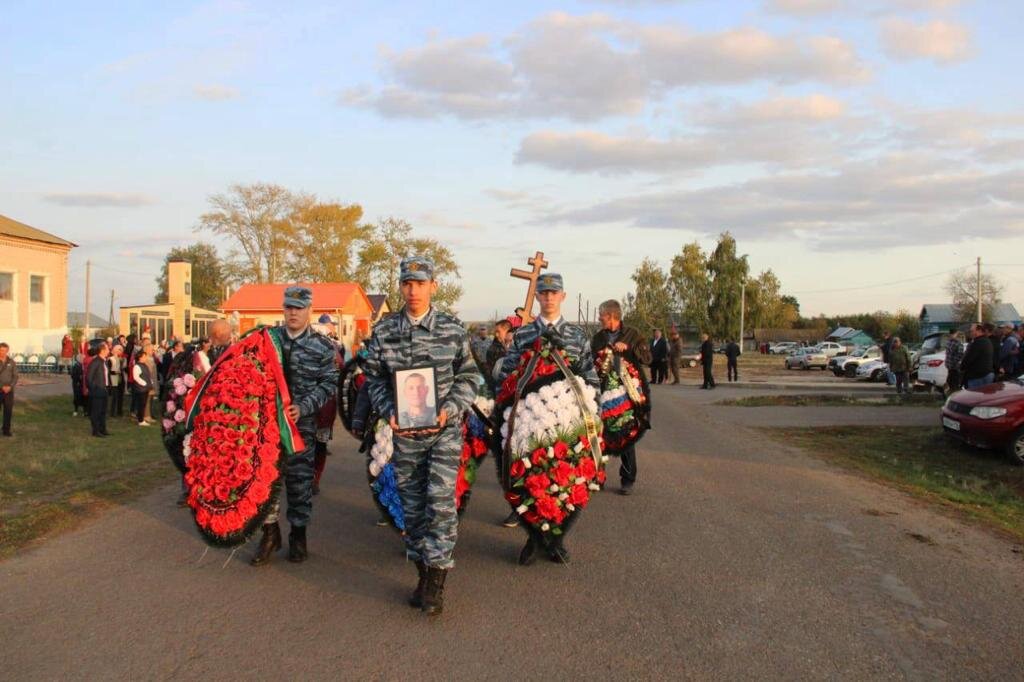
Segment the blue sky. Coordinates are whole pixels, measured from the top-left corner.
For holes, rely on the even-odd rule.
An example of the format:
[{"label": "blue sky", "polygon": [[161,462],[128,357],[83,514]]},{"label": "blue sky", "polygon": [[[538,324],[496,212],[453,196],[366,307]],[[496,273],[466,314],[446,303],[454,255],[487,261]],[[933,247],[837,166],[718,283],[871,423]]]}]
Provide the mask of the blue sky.
[{"label": "blue sky", "polygon": [[4,7],[0,33],[0,213],[73,240],[70,308],[83,308],[84,259],[95,262],[92,309],[106,312],[110,288],[124,305],[150,300],[160,260],[170,247],[203,238],[191,231],[209,196],[236,182],[266,181],[363,206],[369,219],[395,215],[451,245],[461,263],[465,293],[458,309],[470,320],[509,310],[521,301],[522,285],[503,275],[539,248],[566,278],[570,293],[597,302],[630,290],[629,273],[647,255],[666,265],[688,240],[712,246],[719,231],[732,230],[756,271],[772,268],[809,313],[909,308],[944,299],[943,274],[981,257],[1007,285],[1007,300],[1024,305],[1024,193],[1024,95],[1019,86],[1024,9],[1019,3],[945,0],[752,0],[748,2],[611,0],[573,3],[142,3],[23,3]]}]

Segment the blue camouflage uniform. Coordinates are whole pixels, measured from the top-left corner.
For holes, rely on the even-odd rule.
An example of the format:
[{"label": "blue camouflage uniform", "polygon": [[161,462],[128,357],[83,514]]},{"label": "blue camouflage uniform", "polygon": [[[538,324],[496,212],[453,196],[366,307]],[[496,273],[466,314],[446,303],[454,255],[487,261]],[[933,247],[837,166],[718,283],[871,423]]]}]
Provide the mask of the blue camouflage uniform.
[{"label": "blue camouflage uniform", "polygon": [[[512,343],[502,363],[498,379],[498,385],[518,367],[521,355],[532,346],[536,339],[548,332],[561,344],[569,357],[569,366],[574,374],[596,389],[600,392],[600,380],[595,369],[589,340],[586,333],[581,327],[569,323],[562,317],[551,325],[538,316],[529,324],[523,326],[515,331]],[[537,292],[563,290],[562,275],[555,273],[546,273],[538,279]]]},{"label": "blue camouflage uniform", "polygon": [[[292,526],[303,527],[309,524],[312,510],[312,486],[314,478],[314,459],[318,412],[335,394],[338,376],[338,370],[335,364],[336,347],[329,338],[308,327],[295,338],[290,336],[286,327],[280,326],[269,330],[281,344],[283,359],[283,367],[292,402],[299,408],[298,430],[304,442],[305,448],[286,458],[285,485],[288,503],[287,520]],[[312,292],[306,287],[290,287],[286,289],[284,305],[290,307],[309,307],[312,303]],[[278,521],[280,503],[278,498],[264,523],[272,524]]]},{"label": "blue camouflage uniform", "polygon": [[[458,521],[455,490],[462,446],[462,417],[476,395],[479,372],[470,352],[468,334],[458,318],[432,308],[415,324],[404,309],[378,323],[366,347],[368,354],[364,368],[367,378],[366,386],[374,409],[386,420],[397,415],[393,378],[396,371],[428,366],[434,369],[436,392],[440,407],[447,415],[446,427],[438,433],[424,436],[395,435],[392,461],[406,525],[405,540],[408,558],[432,568],[447,569],[452,568]],[[425,281],[433,280],[433,267],[429,260],[418,256],[401,261],[401,282],[410,279]]]}]

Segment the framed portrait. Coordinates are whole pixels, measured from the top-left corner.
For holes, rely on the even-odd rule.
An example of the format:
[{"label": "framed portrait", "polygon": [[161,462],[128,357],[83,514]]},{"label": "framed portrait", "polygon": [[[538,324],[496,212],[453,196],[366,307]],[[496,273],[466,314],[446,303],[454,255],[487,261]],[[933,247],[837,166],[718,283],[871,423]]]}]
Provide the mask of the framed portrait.
[{"label": "framed portrait", "polygon": [[415,367],[394,372],[394,393],[396,401],[396,420],[399,428],[397,432],[401,434],[413,433],[427,429],[436,428],[439,410],[434,368],[429,366]]}]

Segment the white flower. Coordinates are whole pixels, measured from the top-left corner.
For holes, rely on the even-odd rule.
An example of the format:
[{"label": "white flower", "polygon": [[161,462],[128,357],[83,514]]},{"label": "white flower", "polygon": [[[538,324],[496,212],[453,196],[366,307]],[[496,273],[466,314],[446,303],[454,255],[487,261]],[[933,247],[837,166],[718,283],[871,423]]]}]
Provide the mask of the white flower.
[{"label": "white flower", "polygon": [[553,484],[549,487],[550,492],[556,492],[559,490],[559,486],[557,484]]},{"label": "white flower", "polygon": [[372,476],[376,477],[380,474],[382,470],[382,466],[376,460],[370,461],[369,471]]},{"label": "white flower", "polygon": [[555,458],[554,452],[554,448],[550,445],[547,449],[547,456],[550,460]]},{"label": "white flower", "polygon": [[583,446],[582,442],[577,442],[573,449],[575,453],[579,453],[584,449]]},{"label": "white flower", "polygon": [[609,457],[606,455],[602,455],[602,462],[607,462],[609,461]]},{"label": "white flower", "polygon": [[569,496],[568,493],[562,492],[564,493],[559,494],[558,499],[562,501],[566,500]]},{"label": "white flower", "polygon": [[565,505],[566,510],[571,512],[575,511],[575,507],[573,504],[569,503]]},{"label": "white flower", "polygon": [[583,477],[578,477],[574,480],[576,484],[582,484],[586,482],[586,479]]},{"label": "white flower", "polygon": [[527,509],[529,509],[527,505],[521,504],[516,508],[516,512],[519,514],[523,514],[529,510]]},{"label": "white flower", "polygon": [[541,529],[544,531],[546,531],[550,530],[550,525],[546,522],[542,524]]},{"label": "white flower", "polygon": [[600,486],[595,483],[591,483],[587,485],[589,489],[595,491],[600,490]]},{"label": "white flower", "polygon": [[193,433],[187,433],[183,441],[183,455],[187,463],[191,453],[190,445]]}]

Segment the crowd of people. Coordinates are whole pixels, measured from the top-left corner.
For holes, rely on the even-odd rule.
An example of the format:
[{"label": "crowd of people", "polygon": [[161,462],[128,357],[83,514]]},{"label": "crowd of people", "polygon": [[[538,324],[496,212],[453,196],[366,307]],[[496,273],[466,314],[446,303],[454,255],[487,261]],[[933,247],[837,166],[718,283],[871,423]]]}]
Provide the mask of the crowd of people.
[{"label": "crowd of people", "polygon": [[993,323],[972,324],[968,333],[968,342],[965,346],[959,331],[953,331],[947,344],[945,364],[948,371],[947,387],[951,392],[963,388],[974,389],[999,381],[1020,377],[1024,372],[1024,358],[1020,352],[1024,339],[1024,326],[1007,324],[997,327]]}]

